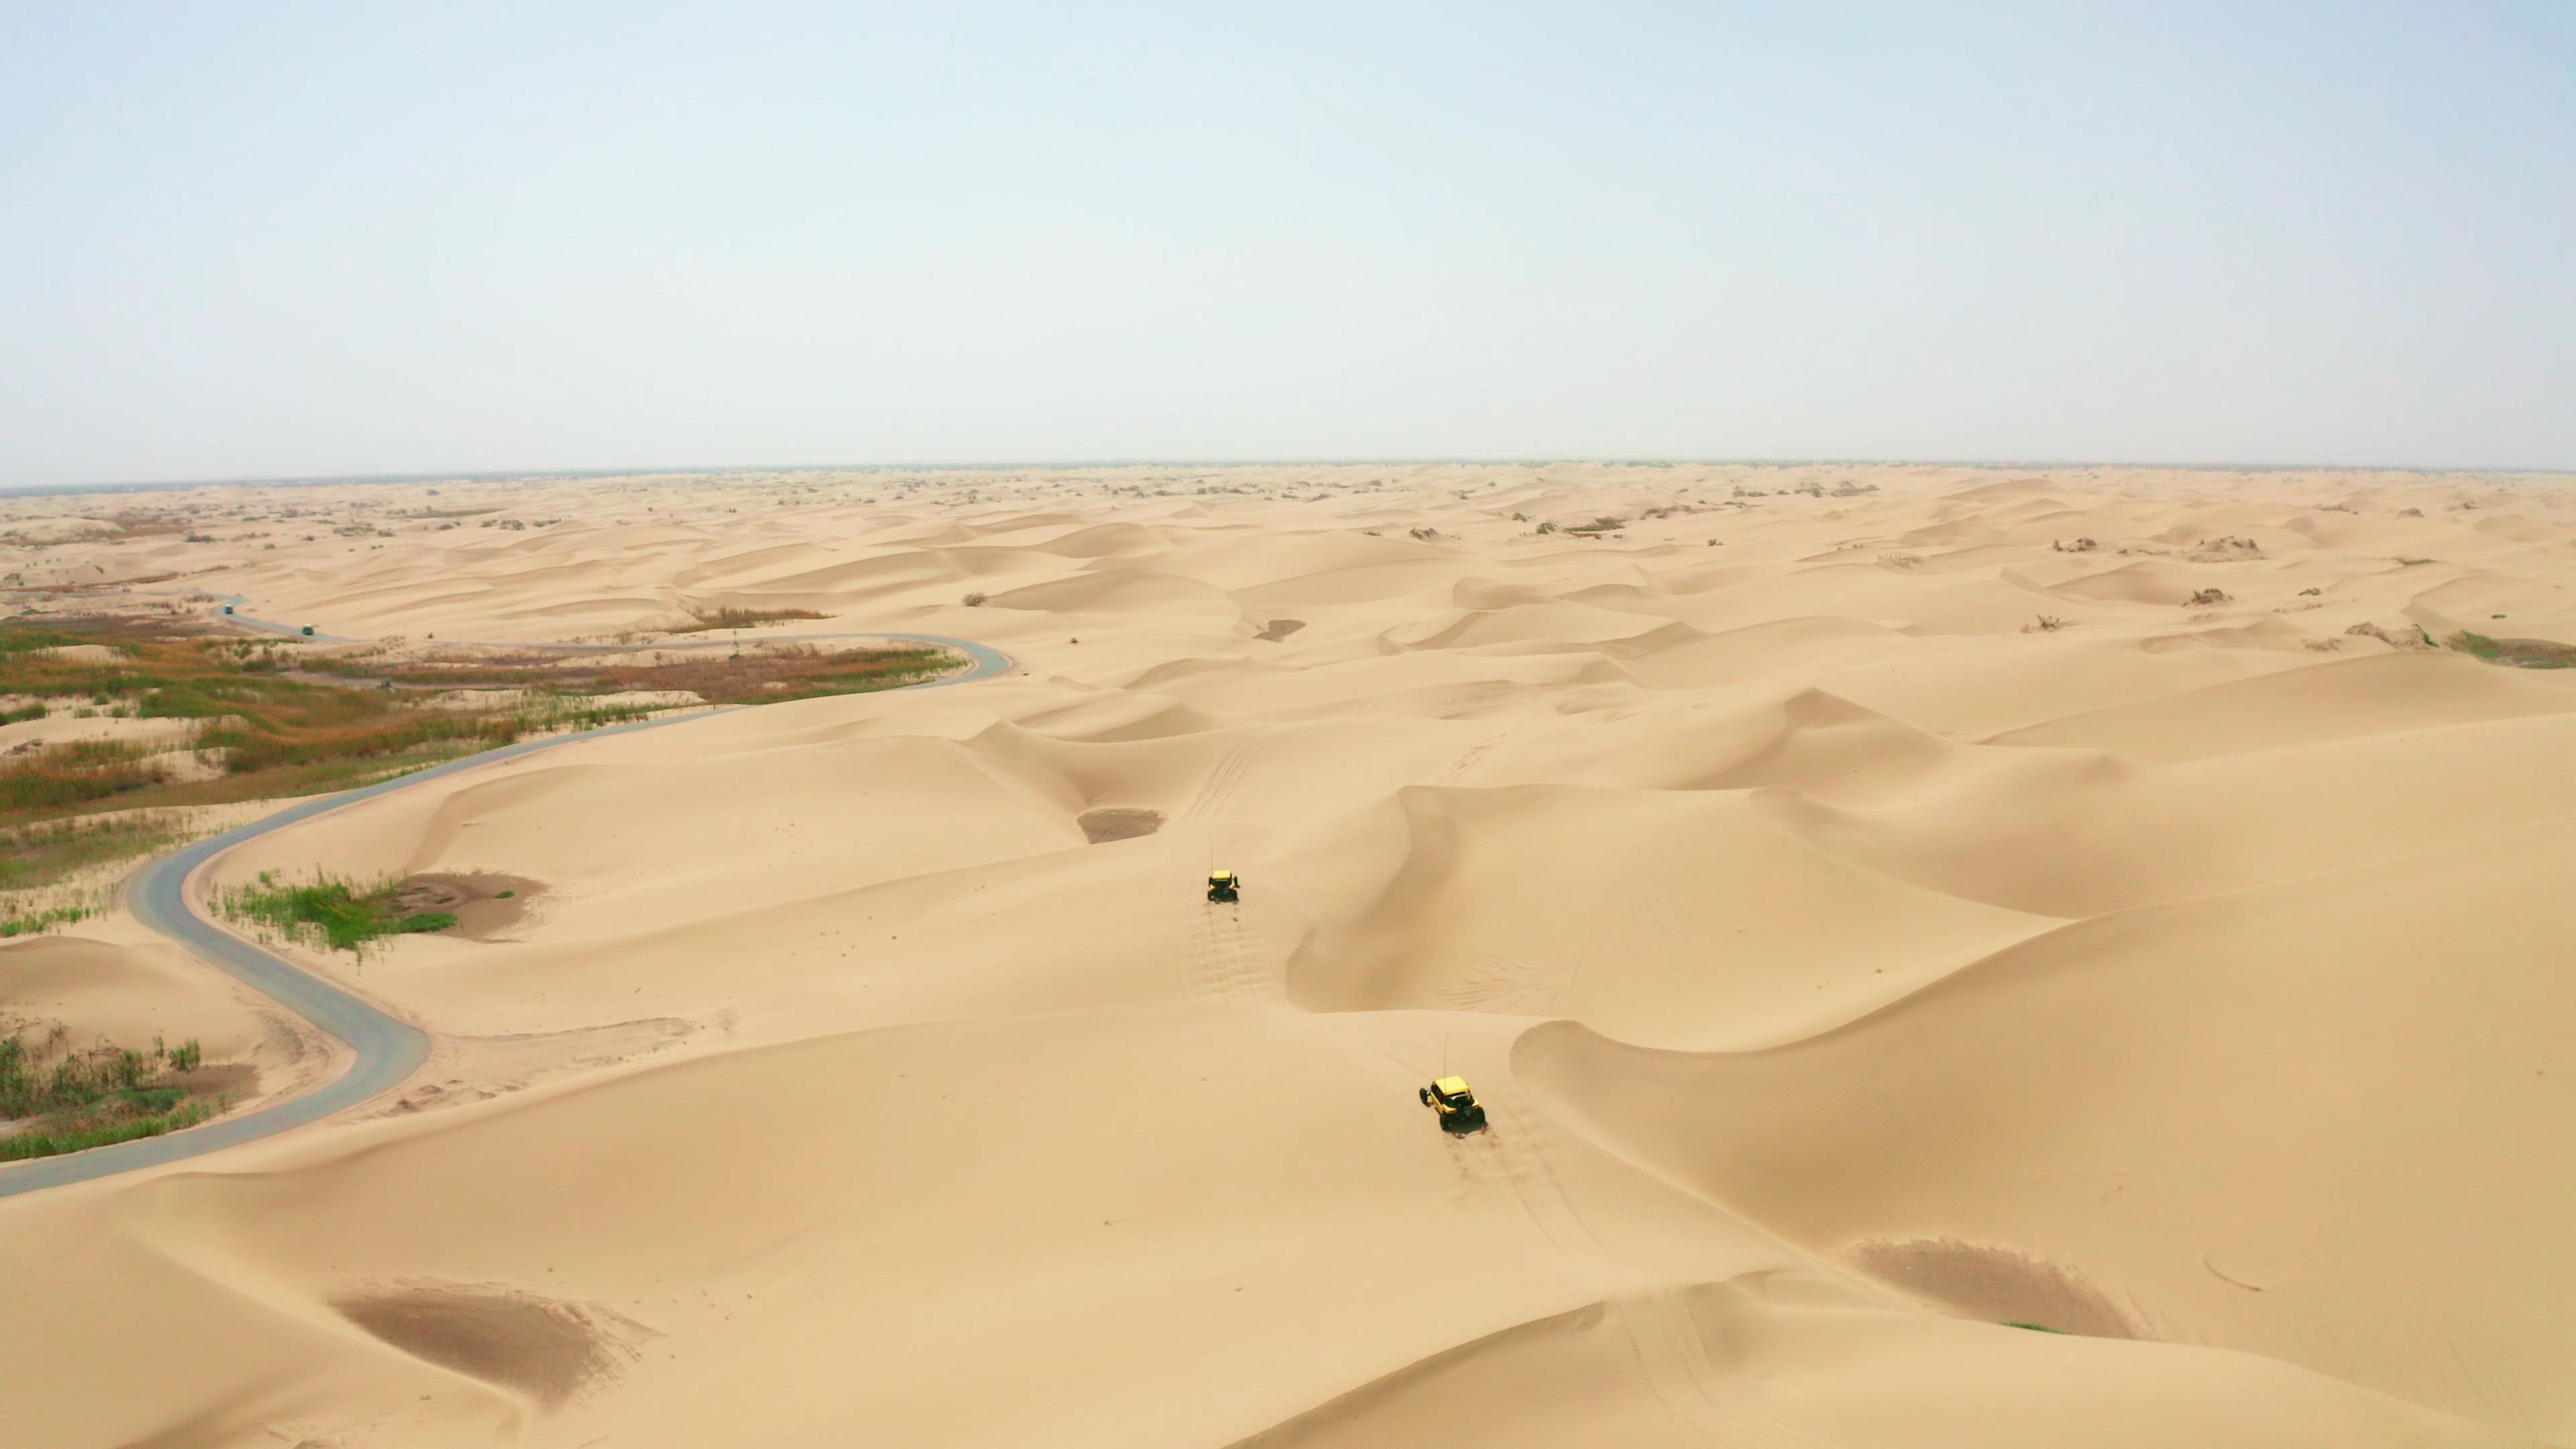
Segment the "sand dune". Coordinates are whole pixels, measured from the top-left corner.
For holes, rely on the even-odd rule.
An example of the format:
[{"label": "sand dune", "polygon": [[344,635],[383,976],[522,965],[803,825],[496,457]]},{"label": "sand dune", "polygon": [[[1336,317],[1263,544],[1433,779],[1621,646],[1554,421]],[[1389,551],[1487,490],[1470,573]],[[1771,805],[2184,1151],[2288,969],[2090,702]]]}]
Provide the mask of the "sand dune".
[{"label": "sand dune", "polygon": [[[2041,1235],[2160,1339],[2245,1348],[2465,1416],[2561,1422],[2575,1403],[2550,1345],[2567,1334],[2565,1271],[2549,1241],[2576,1196],[2576,1174],[2519,1148],[2553,1130],[2568,1098],[2552,1081],[2576,1016],[2561,970],[2568,911],[2538,905],[2540,862],[2576,843],[2576,821],[2250,891],[2098,917],[2004,950],[1854,1024],[1763,1055],[1657,1059],[1558,1027],[1524,1038],[1524,1072],[1540,1072],[1605,1139],[1819,1253],[1919,1232],[1927,1222],[1975,1243],[2029,1244]],[[2462,995],[2515,1004],[2472,1035],[2425,1028]]]},{"label": "sand dune", "polygon": [[[432,1032],[431,1065],[367,1109],[175,1168],[0,1200],[16,1301],[73,1306],[0,1323],[0,1439],[52,1446],[832,1445],[2576,1445],[2576,1173],[2554,1147],[2574,1130],[2576,671],[2513,668],[2444,645],[2462,633],[2573,642],[2576,502],[2561,479],[2186,470],[1357,465],[865,471],[160,494],[207,533],[184,582],[341,635],[495,639],[647,637],[691,608],[810,609],[813,630],[950,633],[1007,651],[1012,673],[962,687],[741,709],[438,779],[259,838],[209,871],[510,877],[526,892],[504,926],[302,962]],[[195,1034],[290,1084],[320,1068],[205,970],[115,916],[0,950],[0,1006],[93,1032]],[[8,504],[27,580],[98,579],[137,562],[68,498]],[[1445,1137],[1414,1093],[1443,1069],[1474,1080],[1491,1130]],[[1213,866],[1245,874],[1239,906],[1202,898]]]}]

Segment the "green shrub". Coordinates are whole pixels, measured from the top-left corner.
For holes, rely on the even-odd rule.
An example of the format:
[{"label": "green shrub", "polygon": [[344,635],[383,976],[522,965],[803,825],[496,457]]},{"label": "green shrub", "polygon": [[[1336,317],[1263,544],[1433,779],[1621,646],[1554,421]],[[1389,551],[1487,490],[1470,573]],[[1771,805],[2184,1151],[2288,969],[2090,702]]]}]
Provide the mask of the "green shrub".
[{"label": "green shrub", "polygon": [[165,1113],[100,1122],[53,1131],[35,1131],[0,1139],[0,1162],[38,1158],[161,1135],[196,1125],[212,1115],[212,1109],[202,1104],[189,1104]]},{"label": "green shrub", "polygon": [[441,912],[399,914],[394,904],[397,883],[386,880],[363,888],[322,873],[309,885],[282,884],[273,872],[263,872],[255,885],[225,890],[218,903],[229,918],[254,920],[291,936],[316,937],[329,949],[359,953],[367,943],[385,935],[442,931],[458,925],[456,916]]}]

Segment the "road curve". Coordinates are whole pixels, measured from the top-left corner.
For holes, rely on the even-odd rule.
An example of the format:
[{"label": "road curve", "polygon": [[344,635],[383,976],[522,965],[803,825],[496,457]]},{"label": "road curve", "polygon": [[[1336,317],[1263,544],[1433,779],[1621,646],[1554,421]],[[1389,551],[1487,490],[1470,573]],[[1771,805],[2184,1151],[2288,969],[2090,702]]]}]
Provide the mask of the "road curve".
[{"label": "road curve", "polygon": [[[0,1199],[174,1162],[285,1132],[356,1106],[400,1084],[425,1062],[431,1042],[426,1033],[200,917],[186,897],[186,882],[198,867],[235,845],[343,806],[509,758],[613,734],[674,726],[707,716],[695,713],[506,745],[383,782],[308,800],[154,860],[132,878],[127,896],[140,922],[259,991],[355,1050],[355,1062],[345,1074],[321,1087],[260,1109],[179,1132],[0,1167]],[[969,670],[906,688],[940,687],[998,675],[1012,666],[1009,658],[981,644],[940,636],[908,634],[796,636],[805,639],[874,639],[945,646],[969,657]],[[228,621],[281,632],[294,632],[285,626],[233,616]]]}]

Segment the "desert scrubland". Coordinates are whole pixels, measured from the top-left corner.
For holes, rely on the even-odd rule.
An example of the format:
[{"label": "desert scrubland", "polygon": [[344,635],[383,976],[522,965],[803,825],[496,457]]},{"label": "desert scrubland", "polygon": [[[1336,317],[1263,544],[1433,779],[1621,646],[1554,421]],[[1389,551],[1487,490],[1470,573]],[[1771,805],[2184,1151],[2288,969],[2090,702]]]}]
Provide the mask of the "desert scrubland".
[{"label": "desert scrubland", "polygon": [[[1367,465],[819,472],[196,489],[0,503],[1,583],[26,610],[240,597],[249,615],[317,626],[297,657],[406,660],[465,643],[639,645],[693,619],[751,619],[739,638],[870,632],[976,640],[1013,664],[973,683],[727,707],[434,780],[263,837],[217,860],[200,894],[315,874],[441,883],[463,924],[350,951],[278,949],[433,1034],[430,1065],[358,1113],[169,1168],[0,1199],[0,1441],[31,1446],[1284,1445],[2490,1445],[2576,1442],[2576,668],[2576,490],[2565,477],[2053,468]],[[193,1037],[285,1093],[328,1073],[333,1047],[113,911],[0,946],[0,1008],[86,1038]],[[1491,1128],[1449,1138],[1415,1096],[1444,1067],[1473,1080]],[[167,736],[167,719],[0,725],[0,744]],[[1244,874],[1239,906],[1203,898],[1213,867]]]}]

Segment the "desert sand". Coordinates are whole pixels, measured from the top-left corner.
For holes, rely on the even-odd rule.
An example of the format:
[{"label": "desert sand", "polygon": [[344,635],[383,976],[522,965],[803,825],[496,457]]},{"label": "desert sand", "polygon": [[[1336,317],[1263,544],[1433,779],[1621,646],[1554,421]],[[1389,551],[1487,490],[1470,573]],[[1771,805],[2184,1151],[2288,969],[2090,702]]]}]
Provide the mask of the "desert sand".
[{"label": "desert sand", "polygon": [[[206,889],[272,869],[507,879],[525,886],[471,932],[304,963],[434,1034],[430,1067],[361,1112],[172,1168],[0,1200],[0,1443],[29,1446],[1402,1445],[2576,1445],[2576,676],[2444,647],[2465,635],[2576,643],[2576,482],[2561,477],[2121,469],[1557,464],[820,472],[205,489],[0,502],[12,586],[205,591],[351,639],[603,640],[692,606],[814,610],[812,629],[950,634],[1007,652],[1010,674],[965,685],[732,710],[439,779],[273,834],[220,859]],[[170,1022],[303,1081],[324,1051],[115,916],[0,950],[0,999],[136,1032]],[[1443,1068],[1471,1077],[1491,1129],[1445,1137],[1415,1096]],[[138,501],[201,519],[200,543],[90,524]],[[1215,866],[1246,877],[1239,907],[1203,900]]]}]

